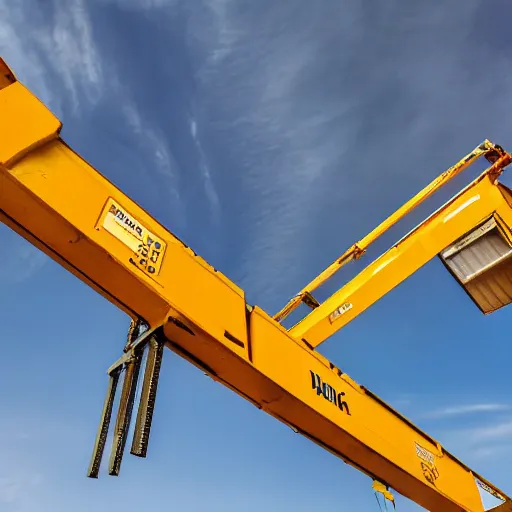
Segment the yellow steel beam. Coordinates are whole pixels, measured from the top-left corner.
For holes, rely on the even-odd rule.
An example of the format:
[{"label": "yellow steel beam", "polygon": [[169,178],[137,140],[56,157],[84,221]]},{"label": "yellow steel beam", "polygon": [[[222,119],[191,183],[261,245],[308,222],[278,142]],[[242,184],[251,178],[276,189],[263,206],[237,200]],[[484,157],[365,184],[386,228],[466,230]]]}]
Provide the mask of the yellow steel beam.
[{"label": "yellow steel beam", "polygon": [[[370,264],[359,274],[289,330],[292,336],[305,340],[313,349],[343,327],[437,255],[446,247],[496,212],[503,218],[506,224],[512,225],[511,211],[505,195],[507,188],[494,180],[493,166],[461,192],[381,256]],[[506,155],[506,160],[499,160],[496,165],[501,165],[510,159]]]},{"label": "yellow steel beam", "polygon": [[[249,401],[360,470],[431,511],[456,512],[482,512],[483,508],[475,478],[507,503],[512,502],[504,493],[469,469],[430,437],[299,339],[295,338],[260,308],[247,306],[242,290],[199,257],[67,146],[59,136],[60,123],[26,88],[16,81],[8,80],[0,92],[0,217],[5,223],[134,318],[143,318],[152,329],[161,326],[168,347]],[[498,187],[490,191],[486,180],[475,185],[501,212],[507,207]]]},{"label": "yellow steel beam", "polygon": [[284,306],[273,318],[280,322],[293,311],[301,302],[306,301],[312,292],[329,279],[347,263],[362,256],[371,244],[377,240],[383,234],[446,184],[482,156],[487,156],[491,154],[496,157],[500,156],[503,150],[486,140],[453,166],[440,175],[392,214],[362,239],[352,246],[320,274],[309,283]]}]

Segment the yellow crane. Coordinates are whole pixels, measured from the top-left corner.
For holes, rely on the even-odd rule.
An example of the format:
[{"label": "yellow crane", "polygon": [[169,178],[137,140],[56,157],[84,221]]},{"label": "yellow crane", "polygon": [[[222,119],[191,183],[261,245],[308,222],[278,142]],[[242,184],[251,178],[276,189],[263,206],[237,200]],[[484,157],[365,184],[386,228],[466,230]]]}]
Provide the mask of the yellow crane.
[{"label": "yellow crane", "polygon": [[[183,243],[71,149],[60,136],[61,123],[14,75],[0,58],[0,220],[129,315],[133,321],[122,357],[108,369],[109,384],[88,476],[97,478],[106,442],[117,385],[123,377],[108,473],[118,476],[135,400],[135,388],[142,371],[142,389],[130,453],[144,458],[146,454],[163,351],[166,346],[261,409],[372,478],[374,488],[392,500],[391,488],[431,511],[454,512],[479,512],[484,510],[478,487],[502,501],[494,512],[512,512],[512,499],[451,454],[447,449],[315,350],[317,346],[430,260],[438,256],[482,312],[488,313],[512,302],[512,191],[497,180],[512,158],[505,150],[487,140],[448,170],[343,255],[298,294],[275,316],[247,303],[242,290]],[[468,165],[483,156],[491,163],[487,170],[322,304],[311,293],[348,261],[359,258],[374,240]],[[289,330],[280,323],[301,302],[313,310]],[[145,370],[141,365],[146,353]]]}]

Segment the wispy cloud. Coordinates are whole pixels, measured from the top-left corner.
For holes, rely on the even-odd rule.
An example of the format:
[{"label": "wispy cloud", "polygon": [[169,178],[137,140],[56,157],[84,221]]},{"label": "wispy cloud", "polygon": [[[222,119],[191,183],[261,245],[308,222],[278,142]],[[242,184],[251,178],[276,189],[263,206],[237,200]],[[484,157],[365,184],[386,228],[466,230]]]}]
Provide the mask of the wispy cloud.
[{"label": "wispy cloud", "polygon": [[19,413],[16,407],[9,407],[10,414],[0,417],[0,450],[2,454],[2,463],[0,467],[0,511],[5,512],[31,512],[35,510],[51,510],[47,499],[55,500],[55,496],[63,496],[61,482],[57,477],[59,466],[66,457],[70,449],[62,448],[62,443],[71,448],[80,438],[79,444],[87,441],[89,432],[82,424],[73,422],[68,416],[61,417],[58,411],[37,411]]},{"label": "wispy cloud", "polygon": [[[443,420],[443,422],[434,422],[429,425],[427,430],[442,442],[448,450],[458,455],[465,461],[474,461],[502,456],[512,451],[512,420],[510,416],[512,409],[510,404],[498,402],[484,402],[469,404],[468,403],[441,407],[429,411],[425,411],[427,401],[425,396],[421,397],[415,397],[411,395],[403,395],[390,403],[407,416],[410,409],[416,420]],[[415,404],[421,404],[421,409],[414,408]]]},{"label": "wispy cloud", "polygon": [[[87,5],[84,0],[70,0],[64,9],[58,0],[51,0],[43,4],[29,0],[10,1],[0,0],[0,54],[18,77],[33,92],[55,113],[61,116],[65,107],[76,113],[92,106],[100,99],[104,91],[103,78],[103,66],[94,41]],[[0,279],[3,283],[10,282],[14,283],[23,281],[31,276],[43,266],[47,259],[42,253],[17,236],[10,233],[2,236],[12,238],[9,244],[3,243],[2,248],[4,264],[0,273]]]},{"label": "wispy cloud", "polygon": [[506,404],[496,403],[477,403],[479,404],[457,405],[458,406],[445,407],[428,413],[424,416],[431,418],[442,418],[479,413],[487,413],[507,411],[511,410],[512,406]]},{"label": "wispy cloud", "polygon": [[[204,9],[194,9],[186,29],[197,59],[201,101],[210,118],[210,131],[226,143],[217,162],[209,161],[214,176],[228,172],[245,207],[243,217],[248,241],[239,253],[239,275],[244,276],[242,284],[269,307],[279,306],[290,295],[344,250],[457,157],[482,139],[483,124],[489,118],[480,99],[491,91],[508,103],[509,80],[499,59],[491,63],[492,73],[466,79],[472,51],[477,61],[485,51],[473,41],[472,32],[482,2],[469,0],[455,17],[446,17],[446,11],[419,6],[403,12],[396,2],[368,10],[361,1],[341,6],[332,1],[316,11],[303,6],[295,8],[262,1],[242,10],[235,0],[203,0]],[[488,78],[493,73],[504,81],[499,84]],[[390,185],[399,181],[400,187]]]},{"label": "wispy cloud", "polygon": [[498,423],[488,426],[475,428],[468,431],[468,435],[470,439],[474,441],[489,440],[494,440],[506,438],[509,440],[512,435],[512,419],[504,422]]},{"label": "wispy cloud", "polygon": [[2,241],[0,248],[0,257],[3,263],[0,269],[0,281],[3,285],[20,283],[31,277],[41,269],[49,260],[47,256],[5,226],[0,224],[0,234]]},{"label": "wispy cloud", "polygon": [[486,420],[486,424],[477,426],[471,426],[460,428],[453,428],[440,433],[437,437],[445,446],[468,462],[484,459],[492,457],[496,458],[505,457],[512,451],[512,419],[507,418],[502,420]]},{"label": "wispy cloud", "polygon": [[72,97],[75,108],[80,104],[79,94],[84,95],[92,104],[98,99],[102,92],[103,77],[101,60],[96,48],[92,34],[92,29],[86,4],[83,0],[70,0],[65,10],[59,3],[54,3],[55,9],[55,20],[51,38],[43,38],[43,42],[47,43],[46,50],[50,56],[53,48],[54,55],[53,64],[57,72],[62,78],[65,85]]},{"label": "wispy cloud", "polygon": [[84,0],[68,0],[65,10],[58,0],[47,1],[43,5],[30,0],[21,0],[14,2],[7,0],[0,0],[0,53],[18,76],[24,82],[56,113],[60,114],[65,103],[70,105],[75,113],[85,104],[95,104],[101,97],[104,88],[103,65],[95,44],[87,4]]},{"label": "wispy cloud", "polygon": [[33,507],[37,506],[31,496],[36,487],[41,487],[43,481],[43,477],[41,473],[30,474],[20,468],[11,467],[9,471],[9,476],[3,476],[0,472],[0,504],[3,512],[28,512],[35,509]]},{"label": "wispy cloud", "polygon": [[171,200],[169,204],[176,219],[181,216],[180,210],[181,200],[179,193],[179,167],[172,154],[169,148],[166,136],[161,131],[157,125],[145,122],[135,101],[130,98],[130,92],[119,87],[120,97],[124,98],[120,108],[127,123],[136,139],[137,143],[141,145],[143,153],[149,154],[149,168],[144,171],[149,178],[154,170],[155,172],[162,177]]},{"label": "wispy cloud", "polygon": [[42,468],[27,453],[26,445],[40,440],[41,434],[33,432],[31,427],[27,427],[27,423],[21,421],[13,416],[3,417],[0,423],[0,449],[2,453],[2,464],[0,468],[0,510],[7,512],[28,512],[37,508],[35,496],[41,488],[44,480]]},{"label": "wispy cloud", "polygon": [[[316,212],[322,203],[323,186],[319,187],[321,180],[328,187],[331,174],[350,146],[352,126],[342,121],[350,110],[349,101],[341,95],[304,96],[305,87],[315,72],[315,62],[324,42],[317,34],[313,18],[309,22],[305,15],[299,22],[300,30],[289,30],[289,10],[283,7],[272,8],[272,17],[259,12],[264,18],[258,26],[252,25],[250,12],[245,15],[232,0],[214,0],[204,2],[207,14],[197,17],[190,30],[202,47],[204,59],[198,71],[205,109],[216,115],[211,130],[219,131],[230,143],[225,148],[224,170],[219,165],[215,172],[230,173],[232,181],[250,201],[246,202],[244,215],[248,242],[239,258],[241,275],[251,275],[242,283],[258,296],[270,295],[279,289],[292,291],[291,283],[297,282],[304,269],[305,255],[311,248],[310,230]],[[342,23],[350,23],[351,13],[347,11],[342,18]],[[345,193],[339,189],[340,199]]]},{"label": "wispy cloud", "polygon": [[[108,65],[109,54],[101,49],[101,40],[95,37],[90,10],[95,6],[85,0],[70,0],[63,9],[60,0],[48,0],[43,7],[35,0],[20,0],[15,2],[0,0],[0,54],[12,68],[19,79],[62,119],[64,114],[82,114],[93,110],[101,100],[107,100],[121,116],[130,128],[136,155],[141,163],[140,173],[163,190],[168,201],[166,208],[174,221],[183,217],[179,194],[179,167],[169,147],[169,137],[154,118],[147,119],[141,114],[138,104],[133,98],[131,87],[126,81],[118,78],[116,65]],[[8,263],[0,274],[0,280],[20,281],[33,274],[45,262],[45,257],[38,251],[27,245],[22,245],[18,252],[11,250],[20,244],[16,241],[11,244],[7,259]],[[134,1],[123,4],[128,8],[148,10],[171,6],[171,1]],[[210,177],[210,171],[204,158],[202,168],[206,188],[213,203],[218,202]],[[106,4],[115,0],[105,0]]]},{"label": "wispy cloud", "polygon": [[496,445],[486,446],[482,446],[475,448],[471,450],[471,456],[476,460],[481,460],[490,459],[498,457],[504,457],[508,458],[512,451],[512,443],[504,442],[506,443],[499,443]]},{"label": "wispy cloud", "polygon": [[389,400],[390,405],[400,412],[403,413],[411,408],[415,402],[414,397],[408,394],[401,394]]},{"label": "wispy cloud", "polygon": [[195,144],[199,159],[199,164],[205,191],[214,218],[213,220],[217,225],[220,220],[220,204],[219,199],[212,177],[210,167],[203,149],[198,131],[197,121],[192,116],[189,121],[189,125],[190,133]]},{"label": "wispy cloud", "polygon": [[99,0],[100,2],[107,3],[114,3],[118,5],[121,9],[140,10],[147,10],[147,11],[155,9],[170,8],[175,6],[179,4],[181,0]]}]

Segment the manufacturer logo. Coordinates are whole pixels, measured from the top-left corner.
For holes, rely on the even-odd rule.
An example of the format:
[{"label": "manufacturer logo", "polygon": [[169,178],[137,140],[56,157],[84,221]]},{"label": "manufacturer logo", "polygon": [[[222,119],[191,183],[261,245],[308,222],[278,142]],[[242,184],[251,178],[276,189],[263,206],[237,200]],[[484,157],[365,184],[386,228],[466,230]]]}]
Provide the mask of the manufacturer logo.
[{"label": "manufacturer logo", "polygon": [[416,451],[417,456],[422,459],[426,462],[431,465],[435,465],[435,456],[431,452],[426,449],[422,447],[417,443],[415,443]]},{"label": "manufacturer logo", "polygon": [[131,233],[137,238],[142,241],[144,228],[128,215],[128,214],[115,204],[111,204],[108,213],[113,216],[115,222]]},{"label": "manufacturer logo", "polygon": [[337,392],[336,389],[327,383],[322,381],[321,377],[317,374],[310,370],[312,389],[315,390],[317,395],[322,395],[324,399],[332,403],[337,406],[340,410],[348,415],[350,415],[349,407],[347,402],[344,398],[346,393],[342,392]]},{"label": "manufacturer logo", "polygon": [[424,448],[417,443],[415,443],[416,453],[419,458],[422,459],[421,466],[424,478],[431,484],[434,486],[436,481],[439,477],[439,472],[436,467],[435,462],[435,455],[428,450]]},{"label": "manufacturer logo", "polygon": [[128,260],[151,277],[158,275],[162,262],[166,246],[165,242],[161,240],[153,234],[123,208],[113,200],[109,199],[105,207],[104,211],[102,227],[120,241],[132,251],[133,256]]}]

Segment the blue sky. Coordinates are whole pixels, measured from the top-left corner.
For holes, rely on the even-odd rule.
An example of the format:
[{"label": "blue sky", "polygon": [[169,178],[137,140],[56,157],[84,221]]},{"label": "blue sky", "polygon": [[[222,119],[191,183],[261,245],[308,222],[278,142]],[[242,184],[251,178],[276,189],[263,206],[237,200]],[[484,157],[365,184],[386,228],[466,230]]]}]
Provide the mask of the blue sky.
[{"label": "blue sky", "polygon": [[[512,90],[508,1],[450,0],[437,4],[388,2],[380,6],[361,1],[296,0],[292,2],[213,0],[0,0],[0,53],[22,81],[63,120],[63,138],[99,170],[214,265],[246,290],[248,299],[273,313],[338,255],[433,178],[487,138],[510,148]],[[0,510],[4,512],[131,511],[165,507],[181,511],[242,511],[379,510],[368,479],[211,380],[173,354],[166,352],[148,459],[126,456],[119,479],[103,475],[97,482],[85,477],[106,385],[105,371],[121,352],[128,321],[118,310],[1,225],[0,310],[4,324],[1,383],[3,412],[0,416]],[[503,490],[512,494],[509,460],[512,454],[512,404],[508,374],[512,352],[508,336],[509,309],[483,317],[437,261],[433,261],[322,346],[321,351],[359,382],[376,392]],[[387,235],[368,255],[376,256],[473,176],[474,170]],[[399,511],[416,511],[420,508],[399,497]],[[359,266],[353,265],[344,276],[349,278]]]}]

